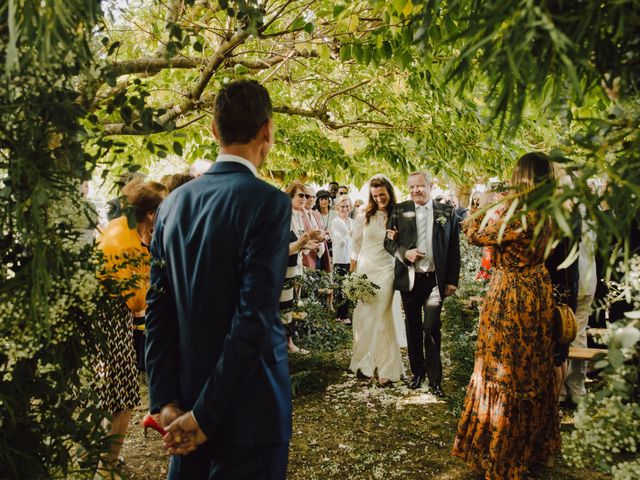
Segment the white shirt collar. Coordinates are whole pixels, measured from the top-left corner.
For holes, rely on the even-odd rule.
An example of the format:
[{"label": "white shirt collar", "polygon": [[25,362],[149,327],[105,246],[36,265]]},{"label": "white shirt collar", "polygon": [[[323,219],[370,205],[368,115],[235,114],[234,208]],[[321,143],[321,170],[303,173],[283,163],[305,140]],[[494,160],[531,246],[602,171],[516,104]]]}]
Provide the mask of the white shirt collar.
[{"label": "white shirt collar", "polygon": [[424,207],[428,209],[432,209],[433,207],[433,199],[430,199],[428,202],[423,205],[419,205],[414,202],[414,205],[416,209],[421,208],[419,207]]},{"label": "white shirt collar", "polygon": [[257,177],[258,173],[255,165],[245,158],[230,154],[219,153],[216,162],[233,162],[238,163],[246,167],[251,171],[253,175]]}]

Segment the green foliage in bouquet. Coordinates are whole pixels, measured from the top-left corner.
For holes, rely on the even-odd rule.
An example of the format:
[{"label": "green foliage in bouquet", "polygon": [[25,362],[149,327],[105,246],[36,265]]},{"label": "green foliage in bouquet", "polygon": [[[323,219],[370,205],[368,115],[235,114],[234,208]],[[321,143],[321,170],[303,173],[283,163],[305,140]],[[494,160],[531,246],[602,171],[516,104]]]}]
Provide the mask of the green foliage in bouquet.
[{"label": "green foliage in bouquet", "polygon": [[366,303],[372,300],[377,291],[380,287],[376,284],[367,278],[366,274],[361,274],[353,273],[343,278],[342,284],[342,290],[344,294],[354,305],[360,302]]},{"label": "green foliage in bouquet", "polygon": [[568,464],[581,468],[588,467],[611,473],[615,480],[629,480],[640,478],[640,455],[638,451],[640,444],[640,334],[639,328],[640,308],[640,256],[636,255],[631,260],[624,282],[618,285],[624,296],[632,299],[636,310],[627,314],[628,318],[609,325],[605,338],[608,342],[608,353],[597,359],[594,366],[602,370],[600,383],[580,402],[574,419],[575,429],[564,440],[563,454]]}]

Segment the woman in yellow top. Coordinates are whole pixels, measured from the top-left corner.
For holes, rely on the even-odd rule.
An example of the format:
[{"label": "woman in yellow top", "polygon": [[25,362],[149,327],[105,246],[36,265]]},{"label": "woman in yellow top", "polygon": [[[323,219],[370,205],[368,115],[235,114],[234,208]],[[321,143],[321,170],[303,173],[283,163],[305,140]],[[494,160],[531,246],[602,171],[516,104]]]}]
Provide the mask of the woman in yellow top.
[{"label": "woman in yellow top", "polygon": [[131,208],[137,223],[131,226],[126,215],[115,218],[103,230],[98,239],[98,245],[104,256],[104,264],[100,274],[102,282],[113,292],[119,292],[114,299],[114,307],[100,316],[100,326],[105,336],[104,348],[98,352],[98,390],[103,407],[113,415],[109,434],[117,436],[111,447],[110,454],[103,459],[103,465],[99,468],[98,477],[106,474],[109,479],[126,433],[132,409],[140,402],[132,328],[135,324],[143,324],[146,305],[145,298],[149,284],[150,258],[147,248],[151,240],[156,211],[165,195],[165,188],[157,182],[137,182],[127,185],[123,190],[127,203],[125,211]]}]

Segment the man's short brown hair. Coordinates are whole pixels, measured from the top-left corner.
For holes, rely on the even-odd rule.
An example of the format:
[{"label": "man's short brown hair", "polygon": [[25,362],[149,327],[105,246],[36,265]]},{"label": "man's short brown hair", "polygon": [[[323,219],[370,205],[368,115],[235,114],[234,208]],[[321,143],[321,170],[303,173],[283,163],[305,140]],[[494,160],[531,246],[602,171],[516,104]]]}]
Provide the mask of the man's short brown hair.
[{"label": "man's short brown hair", "polygon": [[226,146],[237,144],[246,144],[256,137],[260,129],[272,116],[272,104],[268,91],[255,80],[237,80],[222,87],[216,96],[214,106],[214,125],[221,145]]}]

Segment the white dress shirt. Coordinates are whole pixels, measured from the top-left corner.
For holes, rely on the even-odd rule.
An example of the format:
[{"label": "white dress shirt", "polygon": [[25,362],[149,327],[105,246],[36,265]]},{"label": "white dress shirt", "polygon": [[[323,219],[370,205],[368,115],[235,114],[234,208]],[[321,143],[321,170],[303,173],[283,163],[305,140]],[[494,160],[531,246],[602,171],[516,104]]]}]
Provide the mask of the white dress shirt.
[{"label": "white dress shirt", "polygon": [[254,164],[245,158],[230,154],[219,153],[216,162],[233,162],[241,164],[250,169],[254,176],[258,176],[257,170]]},{"label": "white dress shirt", "polygon": [[351,256],[353,221],[348,217],[344,220],[338,216],[334,218],[331,224],[330,231],[333,243],[333,264],[349,264]]},{"label": "white dress shirt", "polygon": [[431,198],[426,204],[422,205],[415,204],[417,235],[417,249],[425,253],[425,257],[415,264],[416,272],[431,272],[435,271],[435,267],[433,257],[432,245],[433,225],[433,201]]}]

